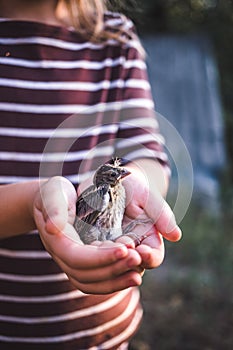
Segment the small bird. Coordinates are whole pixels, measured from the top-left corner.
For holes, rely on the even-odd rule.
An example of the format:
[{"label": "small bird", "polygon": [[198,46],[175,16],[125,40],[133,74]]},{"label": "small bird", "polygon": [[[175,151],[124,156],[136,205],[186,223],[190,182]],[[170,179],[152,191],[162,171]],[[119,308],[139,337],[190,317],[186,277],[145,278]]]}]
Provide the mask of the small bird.
[{"label": "small bird", "polygon": [[113,159],[112,164],[110,162],[103,165],[98,168],[94,176],[93,184],[81,193],[77,200],[76,207],[76,217],[74,226],[81,239],[85,244],[89,244],[94,241],[114,240],[123,234],[122,226],[122,222],[125,209],[125,204],[126,196],[124,187],[122,184],[122,179],[131,174],[127,169],[121,166],[121,160],[118,158]]}]

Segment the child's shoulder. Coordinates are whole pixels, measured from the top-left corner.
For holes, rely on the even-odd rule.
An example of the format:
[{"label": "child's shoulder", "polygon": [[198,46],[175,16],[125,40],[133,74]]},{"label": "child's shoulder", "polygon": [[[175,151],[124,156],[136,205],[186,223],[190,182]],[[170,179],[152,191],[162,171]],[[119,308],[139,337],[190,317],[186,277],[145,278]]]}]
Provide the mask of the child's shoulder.
[{"label": "child's shoulder", "polygon": [[104,20],[106,27],[116,29],[114,30],[120,29],[121,31],[128,32],[134,32],[135,30],[134,24],[131,19],[124,15],[124,14],[116,12],[107,11],[104,16]]},{"label": "child's shoulder", "polygon": [[118,26],[125,25],[129,25],[129,24],[133,26],[133,23],[131,19],[122,13],[109,11],[106,11],[104,14],[105,21],[109,22],[113,25]]}]

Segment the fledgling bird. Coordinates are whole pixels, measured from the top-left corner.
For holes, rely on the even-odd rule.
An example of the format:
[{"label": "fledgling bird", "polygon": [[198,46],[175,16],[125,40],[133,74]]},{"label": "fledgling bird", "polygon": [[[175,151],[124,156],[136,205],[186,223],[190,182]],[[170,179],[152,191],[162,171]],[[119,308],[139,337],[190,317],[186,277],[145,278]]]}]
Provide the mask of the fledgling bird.
[{"label": "fledgling bird", "polygon": [[94,176],[93,184],[80,194],[77,200],[76,207],[76,217],[74,226],[84,244],[89,244],[94,241],[114,240],[123,234],[122,227],[122,223],[125,207],[125,202],[126,198],[124,186],[122,184],[122,179],[129,175],[130,173],[127,169],[121,166],[121,160],[118,158],[114,158],[113,164],[107,163],[98,168]]}]

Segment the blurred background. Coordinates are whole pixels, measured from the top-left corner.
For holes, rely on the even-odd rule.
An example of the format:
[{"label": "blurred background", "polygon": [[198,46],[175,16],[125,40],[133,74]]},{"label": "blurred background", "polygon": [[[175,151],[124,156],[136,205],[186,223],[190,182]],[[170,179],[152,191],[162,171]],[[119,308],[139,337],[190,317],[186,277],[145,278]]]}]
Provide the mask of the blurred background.
[{"label": "blurred background", "polygon": [[[150,79],[157,112],[161,115],[161,129],[166,138],[173,172],[168,200],[172,207],[175,206],[183,233],[183,239],[177,244],[166,243],[166,257],[162,266],[155,270],[146,272],[141,290],[145,314],[142,327],[132,343],[131,350],[177,350],[229,350],[233,348],[233,156],[233,0],[127,0],[122,10],[134,20],[146,51]],[[184,192],[179,198],[179,202],[176,206],[177,193],[175,193],[177,187],[183,188]],[[177,134],[181,136],[183,142],[177,142]],[[189,157],[190,155],[192,168],[190,169]]]}]

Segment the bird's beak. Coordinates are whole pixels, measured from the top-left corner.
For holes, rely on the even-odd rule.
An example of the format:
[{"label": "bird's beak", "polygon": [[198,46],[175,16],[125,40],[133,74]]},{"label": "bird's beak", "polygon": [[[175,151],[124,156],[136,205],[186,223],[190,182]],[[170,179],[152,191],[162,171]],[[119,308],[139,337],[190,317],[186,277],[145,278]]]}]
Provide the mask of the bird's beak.
[{"label": "bird's beak", "polygon": [[119,178],[120,179],[122,179],[131,174],[132,173],[128,170],[124,168],[121,170],[121,172]]}]

